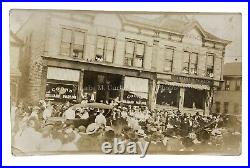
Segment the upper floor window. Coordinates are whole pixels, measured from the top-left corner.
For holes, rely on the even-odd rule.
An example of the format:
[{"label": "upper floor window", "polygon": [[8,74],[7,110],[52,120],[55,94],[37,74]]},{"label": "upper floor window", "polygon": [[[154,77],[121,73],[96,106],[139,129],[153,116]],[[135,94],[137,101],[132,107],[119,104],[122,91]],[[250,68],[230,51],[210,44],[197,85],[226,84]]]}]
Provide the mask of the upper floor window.
[{"label": "upper floor window", "polygon": [[225,89],[226,91],[230,90],[230,80],[225,80]]},{"label": "upper floor window", "polygon": [[112,63],[113,61],[115,45],[115,39],[110,37],[101,36],[97,36],[96,51],[96,55],[95,60],[99,62],[105,62]]},{"label": "upper floor window", "polygon": [[140,67],[140,68],[143,67],[143,64],[145,52],[145,45],[146,43],[142,41],[134,40],[130,39],[126,39],[125,57],[125,65],[129,66]]},{"label": "upper floor window", "polygon": [[197,75],[197,71],[198,59],[198,53],[188,52],[189,51],[184,51],[183,60],[183,73],[189,74],[193,74]]},{"label": "upper floor window", "polygon": [[206,76],[213,78],[214,74],[214,54],[210,53],[207,53],[206,62]]},{"label": "upper floor window", "polygon": [[172,71],[173,65],[174,50],[175,49],[171,47],[167,47],[165,50],[165,54],[164,65],[164,71]]},{"label": "upper floor window", "polygon": [[241,87],[241,80],[239,79],[236,80],[235,89],[237,91],[239,91]]},{"label": "upper floor window", "polygon": [[77,29],[71,29],[63,28],[62,31],[61,49],[61,54],[66,56],[70,56],[76,58],[83,58],[84,50],[85,32],[82,31]]}]

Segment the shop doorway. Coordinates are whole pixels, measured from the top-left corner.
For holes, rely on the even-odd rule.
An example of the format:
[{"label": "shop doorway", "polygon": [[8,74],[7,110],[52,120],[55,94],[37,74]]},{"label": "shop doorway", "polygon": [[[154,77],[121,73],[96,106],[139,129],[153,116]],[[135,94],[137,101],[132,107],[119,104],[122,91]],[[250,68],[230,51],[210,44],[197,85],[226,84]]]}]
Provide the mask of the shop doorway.
[{"label": "shop doorway", "polygon": [[120,75],[107,73],[103,73],[91,71],[85,71],[84,73],[83,86],[83,92],[88,95],[88,97],[89,101],[94,94],[94,100],[95,102],[104,103],[109,103],[113,100],[118,98],[119,99],[121,94],[121,90],[122,86],[121,87],[122,76]]}]

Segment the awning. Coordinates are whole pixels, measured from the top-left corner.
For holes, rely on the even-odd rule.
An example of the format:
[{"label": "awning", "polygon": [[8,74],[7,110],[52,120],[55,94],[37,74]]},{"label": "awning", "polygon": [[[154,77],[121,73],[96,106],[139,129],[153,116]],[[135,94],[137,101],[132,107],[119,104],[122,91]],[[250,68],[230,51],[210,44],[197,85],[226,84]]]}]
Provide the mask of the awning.
[{"label": "awning", "polygon": [[201,90],[210,90],[210,86],[206,85],[196,84],[189,84],[174,82],[172,82],[164,80],[159,80],[158,79],[157,84],[160,84],[174,86],[178,87],[191,88]]}]

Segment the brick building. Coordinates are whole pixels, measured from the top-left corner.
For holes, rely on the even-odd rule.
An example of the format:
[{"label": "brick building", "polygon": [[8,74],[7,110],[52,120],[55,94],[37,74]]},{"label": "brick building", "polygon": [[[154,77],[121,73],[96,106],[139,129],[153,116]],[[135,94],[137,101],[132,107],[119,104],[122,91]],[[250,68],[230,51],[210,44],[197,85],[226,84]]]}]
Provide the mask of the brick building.
[{"label": "brick building", "polygon": [[23,52],[23,45],[24,45],[23,41],[16,36],[11,30],[10,32],[10,92],[11,102],[17,102],[18,100],[19,95],[20,79],[22,76],[20,69],[19,63]]},{"label": "brick building", "polygon": [[122,13],[67,11],[62,12],[48,11],[34,12],[16,34],[25,41],[25,57],[22,64],[26,66],[22,69],[27,75],[22,89],[26,91],[21,95],[32,103],[44,98],[59,101],[68,101],[79,102],[85,94],[93,96],[98,101],[109,101],[113,99],[118,99],[124,103],[142,105],[148,105],[151,109],[158,108],[164,108],[179,109],[186,112],[193,111],[208,114],[212,105],[214,91],[223,79],[222,72],[222,67],[224,63],[225,47],[231,42],[219,38],[206,31],[197,21],[190,19],[183,15],[166,14],[154,19],[147,19],[134,14]]},{"label": "brick building", "polygon": [[215,96],[214,107],[214,112],[219,113],[225,113],[233,115],[237,115],[241,116],[242,106],[242,63],[237,62],[235,63],[228,63],[224,65],[224,73],[223,77],[224,81],[221,85],[216,92]]}]

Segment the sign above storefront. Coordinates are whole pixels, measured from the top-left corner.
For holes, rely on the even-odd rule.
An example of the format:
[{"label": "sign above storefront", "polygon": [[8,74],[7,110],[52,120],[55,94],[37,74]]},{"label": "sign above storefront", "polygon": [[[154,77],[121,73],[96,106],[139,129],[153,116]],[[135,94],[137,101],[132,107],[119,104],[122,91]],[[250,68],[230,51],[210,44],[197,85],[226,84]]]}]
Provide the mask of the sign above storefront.
[{"label": "sign above storefront", "polygon": [[203,79],[195,78],[188,77],[182,76],[178,76],[172,75],[171,77],[172,81],[183,83],[190,84],[197,84],[206,85],[210,85],[212,84],[212,80]]}]

